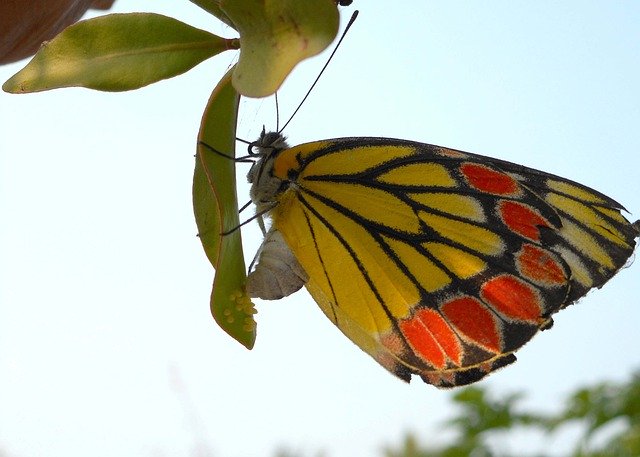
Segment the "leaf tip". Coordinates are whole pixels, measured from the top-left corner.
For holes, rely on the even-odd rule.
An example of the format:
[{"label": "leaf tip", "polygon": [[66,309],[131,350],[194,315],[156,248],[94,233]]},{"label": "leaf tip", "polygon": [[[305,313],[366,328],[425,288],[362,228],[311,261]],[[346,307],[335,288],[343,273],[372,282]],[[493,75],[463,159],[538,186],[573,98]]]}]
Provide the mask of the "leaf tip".
[{"label": "leaf tip", "polygon": [[16,76],[18,75],[16,74],[3,83],[2,88],[3,92],[15,94],[24,93],[25,89],[23,84],[18,82]]},{"label": "leaf tip", "polygon": [[212,309],[215,320],[228,334],[245,347],[251,351],[255,343],[257,326],[254,316],[257,312],[254,304],[244,288],[237,289],[230,294],[227,300],[217,300],[214,307],[212,303]]}]

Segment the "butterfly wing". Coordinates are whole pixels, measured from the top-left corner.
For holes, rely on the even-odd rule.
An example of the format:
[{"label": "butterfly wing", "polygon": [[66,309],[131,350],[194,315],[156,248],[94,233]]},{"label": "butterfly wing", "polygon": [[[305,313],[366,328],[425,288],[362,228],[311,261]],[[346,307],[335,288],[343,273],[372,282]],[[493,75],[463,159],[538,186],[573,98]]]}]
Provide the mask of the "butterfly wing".
[{"label": "butterfly wing", "polygon": [[306,286],[327,317],[350,339],[396,376],[409,382],[412,374],[419,374],[424,381],[442,388],[475,382],[496,369],[515,361],[514,351],[552,323],[551,315],[610,279],[632,253],[639,228],[620,215],[620,205],[602,194],[567,180],[510,163],[440,147],[399,140],[371,138],[348,138],[305,144],[283,151],[275,160],[273,174],[290,184],[272,214],[273,222],[310,278]]},{"label": "butterfly wing", "polygon": [[[570,266],[573,279],[571,293],[566,304],[570,304],[587,293],[590,289],[602,287],[624,264],[634,250],[636,238],[640,232],[640,221],[631,224],[621,213],[623,206],[605,195],[580,184],[557,176],[504,161],[492,159],[493,166],[508,174],[551,206],[560,219],[560,243],[549,247],[560,254]],[[467,154],[481,161],[481,156]]]}]

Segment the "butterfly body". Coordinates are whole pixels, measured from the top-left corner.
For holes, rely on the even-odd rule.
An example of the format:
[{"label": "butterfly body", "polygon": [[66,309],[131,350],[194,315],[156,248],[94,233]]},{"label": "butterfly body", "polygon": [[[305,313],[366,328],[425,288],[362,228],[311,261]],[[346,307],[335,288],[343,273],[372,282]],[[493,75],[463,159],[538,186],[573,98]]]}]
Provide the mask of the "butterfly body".
[{"label": "butterfly body", "polygon": [[[291,252],[309,278],[305,285],[328,318],[350,339],[392,373],[408,382],[414,373],[440,388],[473,383],[496,369],[515,361],[514,352],[538,332],[552,325],[552,315],[610,279],[633,253],[639,225],[629,223],[620,213],[622,206],[603,194],[563,178],[501,160],[426,144],[386,138],[345,138],[313,142],[289,148],[278,133],[264,133],[256,145],[258,159],[248,177],[252,185],[251,196],[259,211],[269,211],[273,231],[282,235],[281,250]],[[247,278],[251,296],[270,295],[255,288],[254,271]],[[285,267],[280,273],[293,277],[295,268]]]},{"label": "butterfly body", "polygon": [[292,294],[306,284],[309,278],[285,242],[280,232],[272,227],[266,234],[256,256],[257,262],[260,267],[250,272],[250,279],[245,286],[248,296],[269,300],[277,300]]}]

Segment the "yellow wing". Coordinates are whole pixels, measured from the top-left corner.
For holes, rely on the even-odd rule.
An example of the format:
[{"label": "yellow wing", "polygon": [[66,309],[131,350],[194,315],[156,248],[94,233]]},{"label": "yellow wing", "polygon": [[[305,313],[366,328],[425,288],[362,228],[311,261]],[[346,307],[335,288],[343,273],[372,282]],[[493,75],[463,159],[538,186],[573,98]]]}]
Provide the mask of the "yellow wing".
[{"label": "yellow wing", "polygon": [[413,374],[441,388],[476,382],[494,370],[515,361],[514,351],[552,324],[551,315],[610,279],[624,264],[633,251],[640,224],[630,224],[620,213],[622,206],[598,192],[562,178],[503,161],[426,144],[391,139],[369,138],[347,138],[306,144],[274,152],[272,175],[282,182],[271,215],[275,225],[310,278],[306,286],[325,314],[345,335],[392,373],[408,382]]}]

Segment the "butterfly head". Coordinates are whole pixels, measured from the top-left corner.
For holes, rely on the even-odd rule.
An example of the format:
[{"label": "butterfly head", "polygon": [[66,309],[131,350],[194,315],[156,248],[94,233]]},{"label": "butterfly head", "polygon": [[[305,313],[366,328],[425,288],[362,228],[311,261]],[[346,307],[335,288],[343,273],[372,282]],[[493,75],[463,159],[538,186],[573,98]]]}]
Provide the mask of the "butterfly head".
[{"label": "butterfly head", "polygon": [[266,132],[264,126],[260,136],[256,141],[249,144],[248,149],[249,156],[256,158],[247,175],[247,179],[251,186],[250,195],[253,202],[257,205],[259,209],[265,205],[272,205],[275,196],[280,190],[282,181],[273,175],[274,160],[281,151],[289,148],[285,137],[279,132]]},{"label": "butterfly head", "polygon": [[252,142],[248,145],[248,152],[249,156],[255,157],[259,160],[266,157],[276,155],[283,150],[289,148],[285,136],[278,132],[266,132],[264,127],[258,139]]}]

